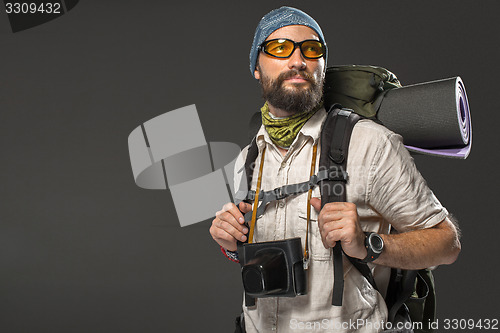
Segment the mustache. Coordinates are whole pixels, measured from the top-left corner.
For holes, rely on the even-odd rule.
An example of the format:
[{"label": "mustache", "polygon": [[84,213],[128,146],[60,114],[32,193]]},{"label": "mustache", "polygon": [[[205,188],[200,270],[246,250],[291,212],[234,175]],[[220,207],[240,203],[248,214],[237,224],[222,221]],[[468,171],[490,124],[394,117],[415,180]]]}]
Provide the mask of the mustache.
[{"label": "mustache", "polygon": [[313,76],[305,71],[301,71],[294,69],[293,69],[286,72],[280,74],[277,79],[279,85],[280,84],[284,81],[284,80],[295,77],[299,76],[303,79],[307,80],[309,82],[314,83],[315,81]]}]

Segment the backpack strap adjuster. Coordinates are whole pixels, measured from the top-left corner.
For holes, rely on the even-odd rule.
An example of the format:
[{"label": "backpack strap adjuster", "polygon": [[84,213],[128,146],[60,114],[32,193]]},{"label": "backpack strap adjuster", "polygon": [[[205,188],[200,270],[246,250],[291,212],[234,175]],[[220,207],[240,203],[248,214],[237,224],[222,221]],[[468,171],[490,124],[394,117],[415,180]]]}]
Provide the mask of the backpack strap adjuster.
[{"label": "backpack strap adjuster", "polygon": [[333,150],[333,148],[330,152],[329,156],[332,161],[337,164],[341,164],[343,163],[345,159],[345,155],[343,151],[341,150]]},{"label": "backpack strap adjuster", "polygon": [[247,193],[246,200],[251,201],[253,201],[255,198],[255,191],[253,190],[249,190]]},{"label": "backpack strap adjuster", "polygon": [[317,184],[319,180],[318,181],[318,176],[316,175],[312,175],[310,178],[308,185],[309,189],[313,189]]},{"label": "backpack strap adjuster", "polygon": [[287,196],[286,192],[284,191],[284,187],[280,187],[273,190],[273,191],[274,196],[275,194],[276,200],[280,200],[286,198]]},{"label": "backpack strap adjuster", "polygon": [[328,180],[333,181],[341,181],[347,183],[349,177],[347,171],[346,171],[341,168],[340,167],[340,171],[339,168],[335,166],[331,168],[330,169],[328,173]]}]

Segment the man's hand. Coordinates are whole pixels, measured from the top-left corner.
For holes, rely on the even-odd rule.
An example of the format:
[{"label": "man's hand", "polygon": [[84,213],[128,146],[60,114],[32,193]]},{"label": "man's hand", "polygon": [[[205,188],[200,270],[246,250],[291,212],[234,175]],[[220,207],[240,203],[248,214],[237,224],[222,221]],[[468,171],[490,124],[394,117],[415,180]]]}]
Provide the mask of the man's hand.
[{"label": "man's hand", "polygon": [[234,203],[228,203],[224,205],[221,211],[216,212],[216,216],[212,223],[209,231],[215,241],[224,248],[230,251],[237,251],[237,240],[244,242],[248,238],[244,235],[248,233],[248,229],[244,225],[244,219],[243,214],[251,211],[252,207],[250,204],[241,202],[238,209]]},{"label": "man's hand", "polygon": [[335,202],[327,203],[321,210],[321,200],[318,198],[311,198],[311,204],[319,214],[318,219],[318,223],[323,243],[326,248],[334,247],[338,241],[340,241],[344,252],[349,256],[360,259],[365,259],[367,252],[364,243],[366,237],[360,226],[356,206],[355,204],[346,202]]}]

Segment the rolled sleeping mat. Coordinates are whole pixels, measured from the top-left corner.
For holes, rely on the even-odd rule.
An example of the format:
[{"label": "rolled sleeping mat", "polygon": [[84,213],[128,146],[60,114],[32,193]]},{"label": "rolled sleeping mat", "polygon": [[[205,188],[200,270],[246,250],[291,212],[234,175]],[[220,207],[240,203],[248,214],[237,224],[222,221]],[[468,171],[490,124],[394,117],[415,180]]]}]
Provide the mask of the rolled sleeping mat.
[{"label": "rolled sleeping mat", "polygon": [[470,152],[472,141],[472,131],[469,107],[465,87],[460,77],[452,78],[395,88],[385,92],[378,110],[377,117],[386,127],[401,135],[406,148],[412,152],[444,157],[458,158],[465,159]]}]

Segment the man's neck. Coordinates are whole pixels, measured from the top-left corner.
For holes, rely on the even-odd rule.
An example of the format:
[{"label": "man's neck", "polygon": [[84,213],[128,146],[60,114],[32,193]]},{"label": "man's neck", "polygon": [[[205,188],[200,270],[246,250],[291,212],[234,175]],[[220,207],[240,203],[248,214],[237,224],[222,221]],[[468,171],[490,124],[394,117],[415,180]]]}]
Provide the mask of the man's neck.
[{"label": "man's neck", "polygon": [[283,157],[287,154],[288,151],[289,150],[281,147],[277,147],[278,151],[280,152]]}]

